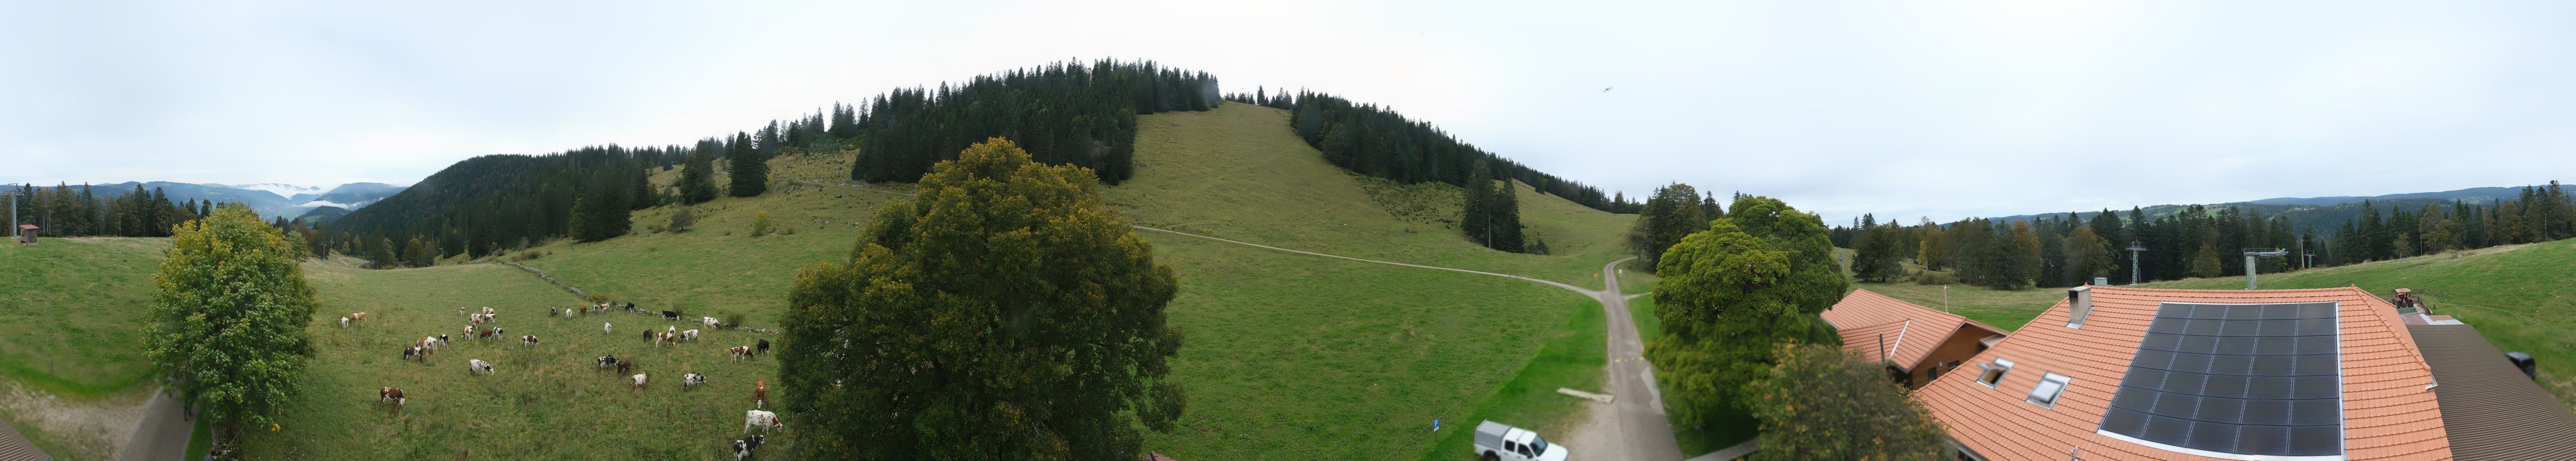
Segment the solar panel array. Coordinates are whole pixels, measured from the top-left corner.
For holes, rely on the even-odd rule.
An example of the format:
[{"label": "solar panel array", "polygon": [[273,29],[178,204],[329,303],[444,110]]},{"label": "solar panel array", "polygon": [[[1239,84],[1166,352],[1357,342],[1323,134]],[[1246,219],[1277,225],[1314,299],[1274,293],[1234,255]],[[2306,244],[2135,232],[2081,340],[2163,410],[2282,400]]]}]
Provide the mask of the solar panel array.
[{"label": "solar panel array", "polygon": [[2342,454],[2340,375],[2335,302],[2276,304],[2199,304],[2163,302],[2098,429],[2171,446],[2235,454],[2277,456],[2321,456]]}]

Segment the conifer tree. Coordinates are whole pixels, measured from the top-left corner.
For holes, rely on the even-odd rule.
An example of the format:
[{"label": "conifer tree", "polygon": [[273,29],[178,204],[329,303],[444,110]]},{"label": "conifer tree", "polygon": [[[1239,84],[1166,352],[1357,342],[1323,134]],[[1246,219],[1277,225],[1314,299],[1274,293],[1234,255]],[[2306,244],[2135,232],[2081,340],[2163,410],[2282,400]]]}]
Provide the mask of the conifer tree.
[{"label": "conifer tree", "polygon": [[[769,169],[767,159],[776,152],[775,146],[764,145],[759,149],[734,149],[729,157],[730,173],[729,195],[736,197],[754,197],[765,193]],[[737,145],[748,144],[748,135],[737,134]],[[777,140],[773,136],[764,143],[773,143]],[[771,130],[777,129],[773,123]]]},{"label": "conifer tree", "polygon": [[[713,161],[711,153],[693,154],[683,168],[679,182],[682,203],[692,205],[712,200],[717,197],[717,191],[712,177]],[[749,146],[743,146],[735,150],[745,150]]]},{"label": "conifer tree", "polygon": [[1633,253],[1644,267],[1658,267],[1663,253],[1687,235],[1708,229],[1708,221],[1716,217],[1708,214],[1699,194],[1692,186],[1680,183],[1671,183],[1658,189],[1640,206],[1638,218],[1627,238]]}]

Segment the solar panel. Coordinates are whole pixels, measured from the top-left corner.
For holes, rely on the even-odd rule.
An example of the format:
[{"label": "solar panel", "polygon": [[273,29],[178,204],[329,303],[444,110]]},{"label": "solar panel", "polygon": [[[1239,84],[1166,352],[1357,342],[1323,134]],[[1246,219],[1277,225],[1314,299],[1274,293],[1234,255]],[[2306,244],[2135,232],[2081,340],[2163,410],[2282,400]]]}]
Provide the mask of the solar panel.
[{"label": "solar panel", "polygon": [[2337,302],[2270,304],[2202,304],[2162,303],[2100,424],[2100,431],[2169,446],[2229,454],[2265,456],[2330,456],[2342,454],[2340,372],[2337,338]]}]

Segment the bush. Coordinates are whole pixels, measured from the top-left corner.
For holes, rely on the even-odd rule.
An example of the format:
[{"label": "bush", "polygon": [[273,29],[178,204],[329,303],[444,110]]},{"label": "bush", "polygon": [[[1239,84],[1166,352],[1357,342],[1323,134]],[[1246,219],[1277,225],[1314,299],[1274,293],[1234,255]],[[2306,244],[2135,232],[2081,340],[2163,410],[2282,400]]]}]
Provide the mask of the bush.
[{"label": "bush", "polygon": [[1913,280],[1920,285],[1951,285],[1960,283],[1955,273],[1948,272],[1926,271],[1915,272]]},{"label": "bush", "polygon": [[1921,403],[1887,379],[1884,364],[1863,360],[1836,347],[1825,345],[1784,346],[1776,352],[1776,365],[1764,380],[1752,384],[1757,400],[1753,407],[1763,426],[1760,437],[1763,450],[1753,455],[1756,460],[1825,459],[1938,459],[1943,451],[1943,428]]},{"label": "bush", "polygon": [[758,237],[766,235],[770,233],[772,222],[768,213],[765,210],[756,212],[752,226],[751,237]]},{"label": "bush", "polygon": [[739,313],[727,314],[722,323],[726,328],[738,328],[742,326],[744,322],[744,315]]},{"label": "bush", "polygon": [[670,216],[669,230],[675,233],[687,231],[694,223],[694,217],[690,208],[684,206],[674,210]]}]

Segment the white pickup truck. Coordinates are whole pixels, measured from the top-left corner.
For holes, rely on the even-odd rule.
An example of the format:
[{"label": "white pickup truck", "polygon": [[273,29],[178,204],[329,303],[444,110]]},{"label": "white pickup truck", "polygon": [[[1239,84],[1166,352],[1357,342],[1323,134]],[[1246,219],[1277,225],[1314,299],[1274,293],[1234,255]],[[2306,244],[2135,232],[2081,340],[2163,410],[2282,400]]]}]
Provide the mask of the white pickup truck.
[{"label": "white pickup truck", "polygon": [[1487,420],[1477,426],[1473,443],[1475,453],[1484,461],[1567,461],[1570,455],[1565,447],[1550,443],[1533,432]]}]

